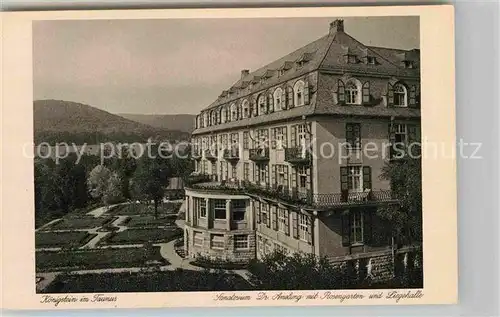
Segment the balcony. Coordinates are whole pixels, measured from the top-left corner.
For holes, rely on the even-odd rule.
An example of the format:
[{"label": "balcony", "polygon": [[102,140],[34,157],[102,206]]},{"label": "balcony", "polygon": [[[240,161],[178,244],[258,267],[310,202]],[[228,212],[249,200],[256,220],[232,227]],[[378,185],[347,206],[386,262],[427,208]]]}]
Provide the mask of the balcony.
[{"label": "balcony", "polygon": [[202,152],[198,150],[194,150],[194,148],[191,154],[191,158],[195,160],[200,160],[202,156],[201,153]]},{"label": "balcony", "polygon": [[218,150],[216,149],[208,149],[204,152],[205,154],[205,158],[208,160],[213,161],[217,160],[218,156]]},{"label": "balcony", "polygon": [[261,162],[265,162],[269,161],[269,148],[265,147],[267,148],[262,148],[250,149],[249,154],[249,159],[257,163]]},{"label": "balcony", "polygon": [[239,160],[240,159],[239,154],[239,148],[234,148],[230,149],[225,149],[223,154],[223,158],[228,161],[234,162]]},{"label": "balcony", "polygon": [[291,148],[285,148],[285,161],[291,163],[289,164],[298,165],[306,165],[310,164],[311,160],[311,153],[309,148],[303,147],[295,147]]}]

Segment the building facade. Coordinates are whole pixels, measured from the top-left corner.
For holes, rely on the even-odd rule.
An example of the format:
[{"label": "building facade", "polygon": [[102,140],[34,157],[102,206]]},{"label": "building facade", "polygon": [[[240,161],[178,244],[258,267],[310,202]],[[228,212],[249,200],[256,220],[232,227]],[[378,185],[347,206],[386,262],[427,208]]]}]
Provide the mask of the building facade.
[{"label": "building facade", "polygon": [[239,261],[262,256],[277,249],[287,252],[302,252],[334,258],[385,251],[390,242],[376,213],[378,207],[397,203],[392,194],[390,181],[382,178],[382,168],[394,155],[389,146],[396,144],[408,144],[420,138],[420,66],[418,49],[406,50],[366,46],[347,34],[342,20],[334,20],[325,36],[253,72],[242,70],[240,79],[197,116],[195,130],[192,135],[192,155],[199,181],[186,185],[186,207],[185,246],[189,258],[201,255]]}]

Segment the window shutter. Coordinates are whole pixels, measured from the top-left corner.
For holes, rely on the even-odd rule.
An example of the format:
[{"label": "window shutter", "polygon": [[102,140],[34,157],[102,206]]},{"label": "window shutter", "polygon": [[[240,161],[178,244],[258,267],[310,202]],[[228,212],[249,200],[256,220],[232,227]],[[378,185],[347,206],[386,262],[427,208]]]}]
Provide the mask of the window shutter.
[{"label": "window shutter", "polygon": [[289,166],[285,166],[284,175],[284,179],[286,188],[288,189],[289,185],[288,180],[289,170]]},{"label": "window shutter", "polygon": [[274,186],[278,183],[276,182],[277,176],[277,167],[279,167],[275,164],[273,164],[272,167],[272,172],[271,177],[272,177],[271,181],[271,185]]},{"label": "window shutter", "polygon": [[286,110],[288,106],[287,99],[286,88],[284,88],[283,90],[282,88],[281,104],[282,110]]},{"label": "window shutter", "polygon": [[366,104],[370,102],[370,84],[368,81],[364,83],[362,87],[362,102]]},{"label": "window shutter", "polygon": [[346,191],[349,189],[348,172],[348,168],[346,167],[340,167],[341,181],[341,191]]},{"label": "window shutter", "polygon": [[388,127],[389,131],[389,141],[392,146],[395,142],[395,127],[393,123],[389,123]]},{"label": "window shutter", "polygon": [[296,125],[292,125],[294,126],[291,126],[291,147],[293,148],[297,146],[296,141]]},{"label": "window shutter", "polygon": [[289,224],[290,212],[288,210],[284,210],[285,214],[285,234],[289,236],[290,234],[290,222]]},{"label": "window shutter", "polygon": [[270,92],[268,95],[268,112],[270,113],[274,112],[274,101],[273,96]]},{"label": "window shutter", "polygon": [[293,238],[297,239],[299,238],[298,225],[297,212],[292,212],[292,230]]},{"label": "window shutter", "polygon": [[362,214],[363,216],[363,243],[368,244],[372,242],[372,232],[373,214],[372,210],[367,210]]},{"label": "window shutter", "polygon": [[269,184],[269,165],[265,165],[265,178],[266,176],[265,183],[268,184]]},{"label": "window shutter", "polygon": [[310,100],[310,93],[309,84],[307,80],[305,81],[304,90],[304,104],[307,105],[309,104]]},{"label": "window shutter", "polygon": [[410,89],[409,102],[409,106],[413,108],[415,108],[417,106],[416,103],[416,88],[414,84]]},{"label": "window shutter", "polygon": [[292,168],[292,182],[291,187],[294,188],[298,187],[297,184],[297,176],[295,168]]},{"label": "window shutter", "polygon": [[271,228],[271,215],[272,217],[271,209],[272,209],[270,205],[268,203],[267,206],[267,216],[266,220],[267,220],[266,226],[269,228]]},{"label": "window shutter", "polygon": [[346,247],[349,246],[350,246],[350,219],[349,214],[350,213],[346,212],[341,215],[342,229],[342,246]]},{"label": "window shutter", "polygon": [[346,136],[346,142],[352,145],[354,140],[353,135],[353,125],[349,123],[346,123],[346,128],[345,132]]},{"label": "window shutter", "polygon": [[307,226],[308,230],[307,235],[307,242],[312,245],[313,241],[312,224],[312,217],[308,216],[307,219]]},{"label": "window shutter", "polygon": [[278,229],[277,212],[277,210],[275,206],[272,206],[272,220],[273,230],[277,231]]},{"label": "window shutter", "polygon": [[288,131],[287,126],[286,126],[282,128],[283,136],[282,146],[285,148],[288,147],[287,136],[288,133],[286,132]]},{"label": "window shutter", "polygon": [[254,181],[256,182],[260,182],[259,171],[259,166],[254,163]]},{"label": "window shutter", "polygon": [[369,166],[363,166],[363,189],[370,189],[372,188],[371,173],[371,167]]},{"label": "window shutter", "polygon": [[307,185],[306,189],[309,191],[311,191],[312,188],[311,183],[311,169],[309,166],[307,169],[306,167],[307,182],[306,187]]},{"label": "window shutter", "polygon": [[265,142],[265,147],[268,147],[269,145],[269,129],[265,129],[263,133],[264,134]]},{"label": "window shutter", "polygon": [[288,108],[293,108],[294,106],[294,92],[292,87],[287,87],[287,93],[288,91],[287,100],[287,104]]},{"label": "window shutter", "polygon": [[257,215],[257,223],[261,223],[261,215],[260,202],[255,201],[254,204],[254,210],[256,211]]},{"label": "window shutter", "polygon": [[337,94],[337,100],[339,104],[341,104],[345,103],[345,86],[343,81],[339,79],[338,81]]},{"label": "window shutter", "polygon": [[413,143],[418,141],[417,128],[417,126],[415,125],[407,125],[408,131],[408,138],[409,144]]},{"label": "window shutter", "polygon": [[388,107],[392,107],[394,104],[394,96],[393,85],[390,83],[388,83],[387,92],[387,105]]}]

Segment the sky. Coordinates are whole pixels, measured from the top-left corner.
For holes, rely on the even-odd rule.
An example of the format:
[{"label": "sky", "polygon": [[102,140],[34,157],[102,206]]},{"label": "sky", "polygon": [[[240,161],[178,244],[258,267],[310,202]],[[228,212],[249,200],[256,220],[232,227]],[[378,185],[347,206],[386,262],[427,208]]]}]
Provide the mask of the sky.
[{"label": "sky", "polygon": [[[55,99],[80,102],[114,113],[171,114],[195,114],[215,100],[220,93],[238,80],[242,69],[255,70],[327,34],[329,23],[337,17],[325,18],[209,19],[116,20],[44,21],[38,21],[33,23],[34,99]],[[356,18],[344,18],[344,31],[366,45],[406,49],[419,48],[419,17],[362,17]]]}]

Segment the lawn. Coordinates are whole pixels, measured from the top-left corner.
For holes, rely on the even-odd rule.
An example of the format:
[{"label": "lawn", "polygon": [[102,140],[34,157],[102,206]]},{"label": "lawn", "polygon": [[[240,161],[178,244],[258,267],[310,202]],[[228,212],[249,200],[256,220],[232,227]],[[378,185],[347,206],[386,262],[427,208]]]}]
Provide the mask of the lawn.
[{"label": "lawn", "polygon": [[36,267],[38,272],[59,270],[66,269],[72,270],[83,269],[113,268],[124,267],[143,267],[158,264],[166,265],[170,263],[160,256],[160,247],[152,247],[151,249],[139,248],[114,248],[65,251],[42,251],[36,252]]},{"label": "lawn", "polygon": [[110,245],[117,244],[140,244],[148,242],[156,243],[161,242],[167,242],[177,238],[182,235],[182,229],[178,228],[172,229],[168,229],[151,228],[147,229],[128,229],[124,231],[111,233],[102,240],[101,241],[102,244]]},{"label": "lawn", "polygon": [[35,235],[35,244],[36,248],[50,248],[57,247],[66,248],[77,247],[81,246],[85,244],[97,235],[93,234],[89,234],[86,232],[37,232]]},{"label": "lawn", "polygon": [[[141,215],[145,214],[150,215],[154,215],[154,205],[137,204],[133,203],[132,204],[122,205],[113,209],[108,213],[115,215]],[[182,203],[175,203],[169,202],[167,203],[163,203],[158,206],[158,214],[160,215],[173,214],[177,213]]]},{"label": "lawn", "polygon": [[181,291],[235,291],[252,290],[251,285],[239,275],[228,273],[211,273],[204,271],[192,271],[179,269],[174,271],[130,273],[111,273],[95,274],[73,275],[60,275],[50,284],[46,288],[42,293],[97,293],[120,292],[158,292]]},{"label": "lawn", "polygon": [[143,215],[139,216],[131,216],[128,220],[124,225],[126,225],[130,227],[143,228],[151,227],[166,226],[175,226],[174,222],[175,218],[170,217],[166,216],[159,217],[158,219],[155,219],[153,215]]},{"label": "lawn", "polygon": [[90,216],[82,216],[80,217],[67,217],[62,219],[62,220],[55,223],[44,229],[44,230],[64,230],[85,229],[90,229],[102,226],[113,221],[116,219],[111,217],[101,218],[97,218]]}]

